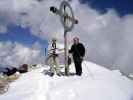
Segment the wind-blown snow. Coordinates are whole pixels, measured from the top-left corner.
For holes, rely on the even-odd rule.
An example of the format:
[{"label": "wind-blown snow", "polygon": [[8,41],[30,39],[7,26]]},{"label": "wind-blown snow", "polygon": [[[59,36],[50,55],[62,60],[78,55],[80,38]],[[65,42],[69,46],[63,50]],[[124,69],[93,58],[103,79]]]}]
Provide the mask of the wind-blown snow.
[{"label": "wind-blown snow", "polygon": [[[101,66],[94,64],[90,62],[83,62],[83,75],[80,77],[76,76],[72,76],[66,77],[67,76],[56,77],[58,76],[50,77],[48,76],[43,73],[43,70],[48,70],[48,66],[43,66],[38,69],[32,71],[22,75],[19,79],[12,83],[8,92],[3,95],[0,96],[0,100],[56,100],[105,100],[133,100],[133,81],[130,80],[124,76],[123,76],[117,71],[112,71],[108,70]],[[71,72],[74,72],[74,67],[75,66],[71,65]]]}]

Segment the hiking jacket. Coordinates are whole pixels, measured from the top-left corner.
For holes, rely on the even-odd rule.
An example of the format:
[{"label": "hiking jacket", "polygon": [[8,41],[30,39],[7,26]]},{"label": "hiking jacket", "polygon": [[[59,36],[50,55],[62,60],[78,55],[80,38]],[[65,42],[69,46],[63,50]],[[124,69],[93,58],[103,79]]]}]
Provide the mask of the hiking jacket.
[{"label": "hiking jacket", "polygon": [[74,59],[76,59],[83,58],[85,55],[85,48],[83,44],[81,43],[77,43],[79,44],[74,44],[72,45],[70,51],[69,49],[69,53],[72,53]]}]

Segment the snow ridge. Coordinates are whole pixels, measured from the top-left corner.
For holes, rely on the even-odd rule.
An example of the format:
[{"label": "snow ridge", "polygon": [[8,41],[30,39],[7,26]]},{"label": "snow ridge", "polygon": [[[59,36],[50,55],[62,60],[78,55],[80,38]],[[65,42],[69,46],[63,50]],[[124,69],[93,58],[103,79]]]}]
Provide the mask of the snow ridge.
[{"label": "snow ridge", "polygon": [[[65,76],[58,77],[58,76],[51,77],[47,75],[44,74],[44,70],[48,70],[48,66],[44,65],[43,65],[39,68],[22,75],[16,82],[12,83],[8,92],[3,95],[0,96],[0,100],[49,100],[98,100],[133,100],[133,81],[124,76],[118,71],[111,71],[101,66],[94,64],[90,62],[83,62],[83,74],[81,77],[77,76],[76,75],[67,77]],[[72,73],[76,70],[74,70],[74,66],[73,63],[70,67]]]}]

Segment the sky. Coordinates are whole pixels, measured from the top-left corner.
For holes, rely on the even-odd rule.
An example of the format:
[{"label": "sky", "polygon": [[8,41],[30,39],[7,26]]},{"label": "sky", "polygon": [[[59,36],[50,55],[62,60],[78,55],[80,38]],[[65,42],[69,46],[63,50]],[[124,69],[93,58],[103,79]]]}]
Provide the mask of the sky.
[{"label": "sky", "polygon": [[33,43],[38,42],[42,45],[44,45],[48,42],[45,40],[43,40],[35,36],[30,33],[30,29],[28,28],[22,28],[19,26],[13,25],[9,25],[8,28],[8,32],[4,34],[0,34],[0,41],[7,41],[18,42],[30,47]]},{"label": "sky", "polygon": [[132,7],[133,1],[131,0],[80,0],[81,3],[86,3],[91,7],[94,9],[95,9],[101,13],[104,14],[102,13],[107,13],[108,9],[111,9],[109,8],[114,9],[115,9],[115,10],[119,15],[120,16],[122,17],[128,14],[132,14],[133,12],[133,5]]},{"label": "sky", "polygon": [[[79,2],[85,4],[83,3],[89,4],[87,5],[93,9],[97,10],[98,12],[104,14],[105,12],[106,14],[109,8],[113,9],[117,12],[120,17],[124,17],[124,16],[129,14],[133,14],[133,5],[132,7],[133,1],[131,0],[105,0],[107,1],[103,0],[78,0],[81,1]],[[36,41],[42,42],[41,45],[42,43],[47,44],[47,39],[41,39],[31,34],[30,30],[27,26],[27,28],[23,28],[19,26],[14,24],[11,24],[7,26],[8,30],[9,31],[3,32],[7,34],[0,34],[0,41],[6,41],[8,40],[13,42],[16,41],[22,43],[22,44],[30,46]],[[2,21],[2,18],[1,19]]]},{"label": "sky", "polygon": [[[69,0],[74,12],[75,16],[79,20],[79,24],[75,26],[72,32],[68,33],[69,41],[70,45],[73,37],[76,36],[80,37],[81,42],[83,42],[86,47],[86,59],[109,68],[117,68],[126,73],[129,73],[133,71],[132,64],[133,55],[132,51],[133,51],[132,41],[133,35],[132,36],[133,31],[132,27],[133,23],[133,5],[132,7],[133,1],[131,0],[90,0]],[[0,64],[11,64],[17,66],[23,63],[34,63],[44,62],[44,59],[37,59],[45,57],[45,49],[47,45],[52,37],[56,37],[61,44],[63,41],[63,28],[61,24],[58,16],[56,16],[49,11],[49,6],[55,6],[58,8],[62,0],[5,0],[1,0],[0,3],[0,53],[1,51],[0,58]],[[24,58],[27,57],[27,60]]]}]

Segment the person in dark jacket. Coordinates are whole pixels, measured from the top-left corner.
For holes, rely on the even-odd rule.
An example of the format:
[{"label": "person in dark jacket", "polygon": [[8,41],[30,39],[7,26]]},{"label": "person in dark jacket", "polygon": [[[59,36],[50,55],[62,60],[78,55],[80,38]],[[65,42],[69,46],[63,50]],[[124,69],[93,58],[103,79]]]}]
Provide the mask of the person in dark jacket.
[{"label": "person in dark jacket", "polygon": [[79,42],[79,38],[78,37],[74,37],[76,38],[73,38],[73,43],[74,41],[73,46],[72,44],[70,51],[69,49],[69,53],[71,53],[73,57],[74,62],[76,71],[76,75],[81,76],[82,74],[82,64],[83,58],[85,55],[85,48],[83,44]]}]

